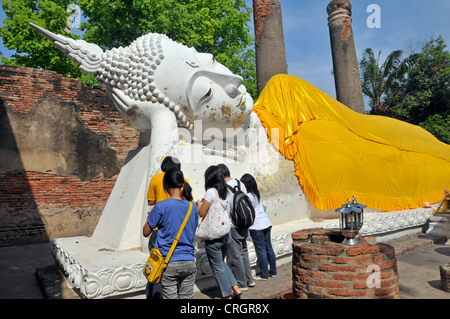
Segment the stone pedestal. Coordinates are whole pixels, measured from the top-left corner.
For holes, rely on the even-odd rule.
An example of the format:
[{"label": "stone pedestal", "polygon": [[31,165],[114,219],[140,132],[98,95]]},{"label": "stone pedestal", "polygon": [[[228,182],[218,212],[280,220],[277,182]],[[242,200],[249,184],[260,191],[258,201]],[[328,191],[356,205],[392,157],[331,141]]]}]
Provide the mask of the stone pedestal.
[{"label": "stone pedestal", "polygon": [[118,296],[122,297],[136,293],[140,293],[144,291],[146,284],[146,279],[142,273],[144,264],[148,257],[147,253],[143,253],[139,248],[125,250],[121,250],[90,237],[81,236],[79,237],[61,238],[52,240],[52,252],[54,255],[58,266],[67,277],[67,283],[71,288],[75,288],[82,298],[91,299],[99,299]]},{"label": "stone pedestal", "polygon": [[292,234],[293,244],[293,297],[299,299],[320,299],[353,298],[376,299],[380,298],[399,299],[399,277],[395,255],[395,249],[390,245],[376,242],[375,237],[358,237],[359,244],[350,246],[341,243],[344,238],[339,229],[318,229],[299,230]]},{"label": "stone pedestal", "polygon": [[351,20],[351,4],[349,0],[333,0],[327,5],[328,21],[333,63],[333,69],[335,81],[336,93],[336,99],[348,107],[360,113],[365,113],[364,101],[362,92],[360,76],[353,35]]}]

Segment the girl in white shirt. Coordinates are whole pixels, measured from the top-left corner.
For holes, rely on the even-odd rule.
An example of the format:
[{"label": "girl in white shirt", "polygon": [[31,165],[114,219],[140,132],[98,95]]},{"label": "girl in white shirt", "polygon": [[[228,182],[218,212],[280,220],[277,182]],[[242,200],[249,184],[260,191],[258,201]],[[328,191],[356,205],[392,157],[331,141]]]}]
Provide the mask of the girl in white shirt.
[{"label": "girl in white shirt", "polygon": [[[205,251],[215,279],[221,293],[221,299],[229,299],[233,298],[240,299],[241,295],[241,291],[233,274],[229,267],[225,261],[226,254],[230,241],[230,233],[228,233],[220,238],[212,240],[205,240]],[[206,193],[202,200],[196,202],[198,209],[199,217],[203,218],[207,215],[212,204],[218,199],[226,200],[227,196],[227,189],[221,169],[214,165],[207,168],[205,172],[205,187]]]},{"label": "girl in white shirt", "polygon": [[267,280],[269,276],[272,277],[276,277],[277,272],[276,267],[276,257],[271,242],[271,231],[272,225],[261,202],[260,194],[257,185],[256,181],[251,174],[244,174],[240,180],[245,186],[247,190],[247,194],[251,201],[255,209],[255,220],[253,225],[249,229],[255,248],[259,265],[261,270],[261,274],[253,278],[256,280]]}]

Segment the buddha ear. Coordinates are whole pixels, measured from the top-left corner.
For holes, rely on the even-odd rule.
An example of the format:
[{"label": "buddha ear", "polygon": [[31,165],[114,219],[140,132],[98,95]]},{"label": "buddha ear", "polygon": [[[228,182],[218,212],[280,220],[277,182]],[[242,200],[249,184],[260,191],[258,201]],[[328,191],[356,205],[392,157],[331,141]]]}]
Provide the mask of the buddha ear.
[{"label": "buddha ear", "polygon": [[103,51],[99,46],[87,42],[83,40],[77,40],[53,33],[32,23],[28,23],[31,27],[51,41],[57,48],[63,52],[73,61],[79,66],[80,70],[88,74],[95,74],[99,68],[102,58]]}]

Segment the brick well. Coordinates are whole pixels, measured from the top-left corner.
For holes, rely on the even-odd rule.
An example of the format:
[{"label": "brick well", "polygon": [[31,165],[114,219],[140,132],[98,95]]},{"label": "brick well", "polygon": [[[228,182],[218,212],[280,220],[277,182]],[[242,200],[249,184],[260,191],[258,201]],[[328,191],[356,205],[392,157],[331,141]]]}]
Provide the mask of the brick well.
[{"label": "brick well", "polygon": [[394,248],[388,244],[377,243],[375,237],[358,237],[359,244],[351,246],[340,244],[344,238],[338,229],[306,229],[297,231],[292,234],[293,244],[292,276],[293,284],[293,297],[299,299],[331,299],[344,298],[353,299],[357,298],[372,299],[399,299],[399,277]]}]

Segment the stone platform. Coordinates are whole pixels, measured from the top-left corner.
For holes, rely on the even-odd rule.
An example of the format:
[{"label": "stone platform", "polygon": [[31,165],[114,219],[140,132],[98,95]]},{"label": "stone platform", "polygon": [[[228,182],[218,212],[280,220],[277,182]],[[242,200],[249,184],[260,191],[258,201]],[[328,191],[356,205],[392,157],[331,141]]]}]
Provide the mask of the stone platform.
[{"label": "stone platform", "polygon": [[[139,249],[118,250],[92,238],[83,236],[79,237],[52,239],[52,251],[57,263],[67,277],[68,283],[74,287],[80,294],[82,298],[93,299],[116,297],[124,298],[129,296],[138,297],[143,297],[146,283],[142,270],[148,256]],[[381,242],[416,233],[423,232],[428,226],[429,220],[433,213],[433,208],[423,208],[408,211],[379,213],[369,213],[365,214],[364,226],[361,230],[361,236],[376,236],[377,240]],[[292,250],[292,233],[300,229],[315,228],[336,228],[338,224],[338,219],[329,219],[318,222],[307,220],[300,220],[280,225],[275,225],[272,229],[272,245],[277,257],[277,265],[282,265],[291,262]],[[196,258],[197,270],[196,291],[210,289],[216,285],[214,280],[201,242],[197,243]],[[256,254],[250,239],[249,241],[249,255],[252,268],[256,268]]]}]

